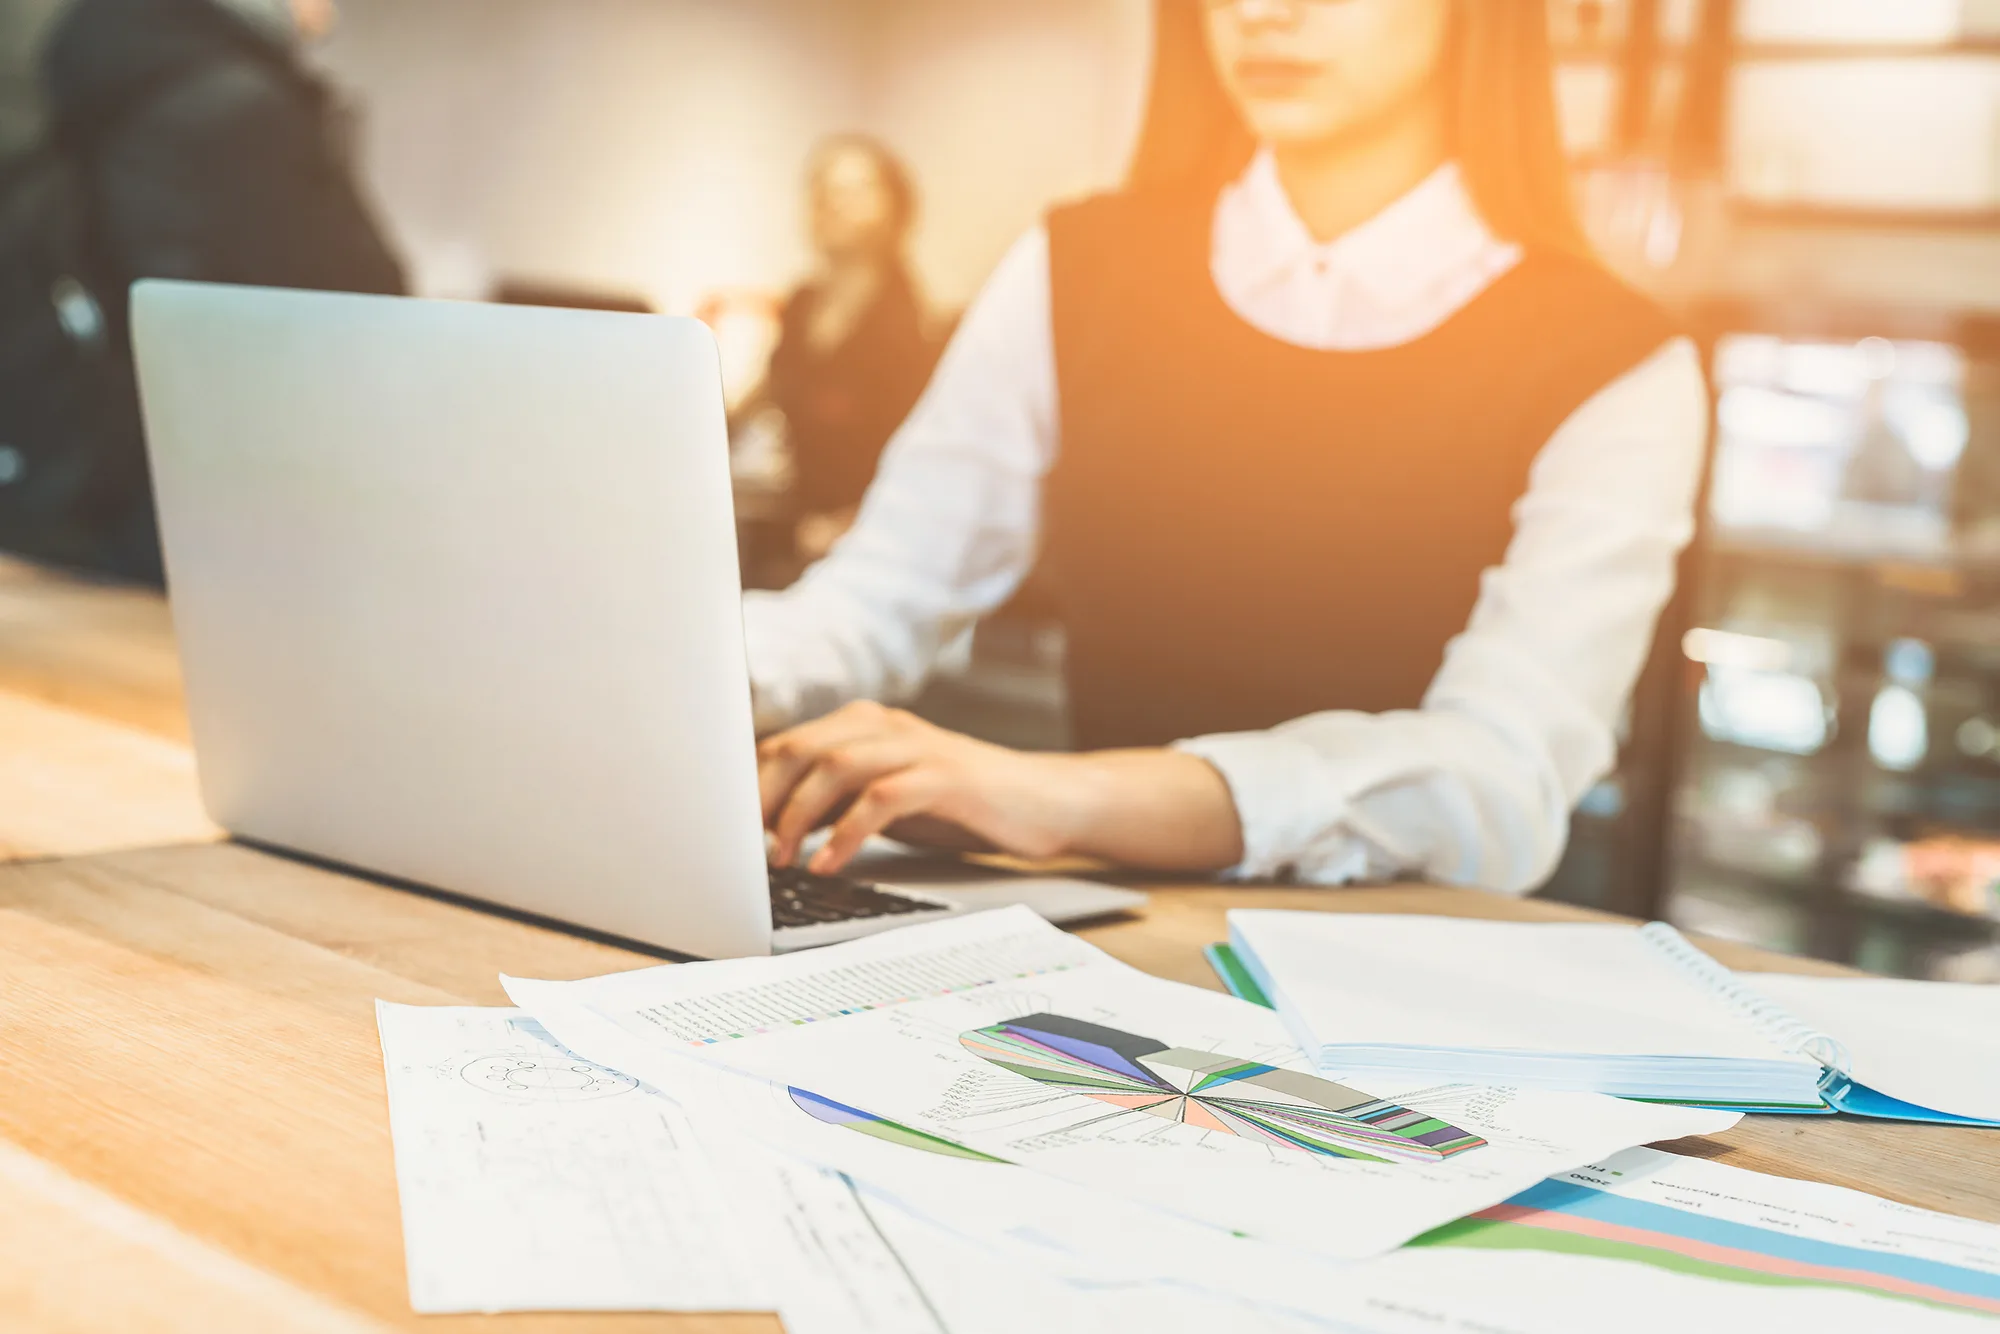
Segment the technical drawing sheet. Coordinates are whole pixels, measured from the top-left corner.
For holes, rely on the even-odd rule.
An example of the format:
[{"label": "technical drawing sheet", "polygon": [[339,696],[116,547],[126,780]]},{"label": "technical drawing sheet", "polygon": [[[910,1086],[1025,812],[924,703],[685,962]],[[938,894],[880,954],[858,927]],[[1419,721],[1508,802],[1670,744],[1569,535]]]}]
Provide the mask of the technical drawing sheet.
[{"label": "technical drawing sheet", "polygon": [[413,1309],[424,1314],[537,1310],[773,1310],[775,1296],[744,1261],[713,1165],[675,1106],[644,1091],[635,1079],[577,1059],[556,1046],[533,1018],[509,1009],[406,1006],[377,1002]]},{"label": "technical drawing sheet", "polygon": [[626,1076],[561,1049],[526,1012],[507,1008],[417,1007],[378,1002],[412,1305],[421,1314],[518,1311],[782,1311],[791,1334],[934,1334],[937,1322],[847,1181],[737,1144],[721,1164],[678,1106]]}]

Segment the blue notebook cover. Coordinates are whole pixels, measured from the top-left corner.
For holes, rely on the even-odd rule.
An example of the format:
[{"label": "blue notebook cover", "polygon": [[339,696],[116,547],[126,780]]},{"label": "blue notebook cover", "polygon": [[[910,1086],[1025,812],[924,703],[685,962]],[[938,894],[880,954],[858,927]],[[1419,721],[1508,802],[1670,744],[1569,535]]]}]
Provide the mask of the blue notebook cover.
[{"label": "blue notebook cover", "polygon": [[1825,1096],[1836,1110],[1856,1116],[1934,1124],[1959,1125],[2000,1129],[2000,1122],[1960,1116],[1936,1111],[1902,1101],[1847,1079],[1841,1079],[1827,1089]]}]

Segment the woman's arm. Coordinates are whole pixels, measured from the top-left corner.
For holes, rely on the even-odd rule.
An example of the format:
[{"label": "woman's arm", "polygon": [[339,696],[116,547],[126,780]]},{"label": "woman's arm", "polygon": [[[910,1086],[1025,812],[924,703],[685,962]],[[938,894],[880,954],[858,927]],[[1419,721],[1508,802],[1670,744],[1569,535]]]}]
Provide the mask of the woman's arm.
[{"label": "woman's arm", "polygon": [[1218,771],[1203,760],[1167,749],[1110,751],[1079,755],[1019,752],[947,731],[907,713],[863,701],[767,740],[758,749],[765,824],[774,834],[773,860],[782,866],[794,861],[807,834],[831,821],[833,834],[816,854],[809,869],[829,873],[847,862],[869,836],[886,830],[912,842],[961,850],[1001,850],[1035,859],[1073,853],[1125,865],[1174,870],[1220,870],[1241,860],[1243,840],[1229,790]]},{"label": "woman's arm", "polygon": [[1038,227],[1014,245],[969,310],[923,396],[885,450],[853,528],[791,588],[781,593],[749,593],[745,599],[746,643],[760,733],[791,725],[853,700],[899,700],[917,692],[942,649],[1012,593],[1033,562],[1039,515],[1039,485],[1057,450],[1056,399],[1046,234]]},{"label": "woman's arm", "polygon": [[1226,777],[1245,826],[1242,874],[1334,882],[1408,874],[1513,893],[1527,892],[1545,880],[1564,849],[1571,810],[1583,792],[1611,769],[1616,753],[1615,730],[1674,582],[1676,557],[1693,532],[1693,506],[1708,437],[1708,400],[1697,351],[1680,338],[1592,397],[1558,429],[1536,459],[1505,562],[1485,575],[1478,604],[1417,711],[1374,715],[1336,711],[1302,718],[1267,732],[1195,739],[1178,748],[1208,760]]}]

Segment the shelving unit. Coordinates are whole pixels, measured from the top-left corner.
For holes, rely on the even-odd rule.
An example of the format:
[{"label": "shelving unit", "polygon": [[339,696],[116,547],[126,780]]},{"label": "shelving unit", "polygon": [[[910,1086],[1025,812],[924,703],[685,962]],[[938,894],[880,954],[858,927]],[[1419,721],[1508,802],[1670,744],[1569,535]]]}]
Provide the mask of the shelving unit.
[{"label": "shelving unit", "polygon": [[[2000,836],[2000,761],[1961,754],[1954,735],[1969,718],[1984,718],[2000,701],[2000,628],[1978,610],[1990,603],[1995,571],[1984,561],[1872,559],[1865,553],[1717,539],[1708,546],[1703,601],[1718,620],[1749,591],[1781,585],[1819,590],[1823,629],[1837,649],[1821,681],[1834,722],[1826,745],[1810,755],[1782,756],[1688,729],[1678,830],[1677,912],[1692,925],[1727,925],[1730,918],[1766,926],[1739,933],[1771,938],[1771,908],[1797,925],[1772,943],[1889,972],[1925,976],[1961,957],[2000,947],[2000,918],[1956,911],[1913,897],[1872,896],[1855,887],[1856,868],[1871,840],[1944,833],[1988,839]],[[1771,779],[1780,816],[1814,831],[1816,847],[1807,864],[1781,869],[1717,853],[1716,804],[1706,798],[1730,776],[1756,772]],[[1929,742],[1922,760],[1904,772],[1885,765],[1870,744],[1868,718],[1883,679],[1884,649],[1897,637],[1932,644],[1936,670],[1924,700]]]},{"label": "shelving unit", "polygon": [[[1749,530],[1706,519],[1634,706],[1635,725],[1617,776],[1573,821],[1573,851],[1548,893],[1568,900],[1676,918],[1691,926],[1895,973],[1922,976],[1985,951],[2000,981],[2000,922],[1910,898],[1877,897],[1855,889],[1856,867],[1872,840],[1943,831],[2000,837],[2000,759],[1957,754],[1953,734],[1968,707],[2000,713],[2000,618],[1981,611],[2000,600],[2000,566],[1958,539],[1990,511],[2000,517],[2000,485],[1962,487],[1929,531],[1891,542],[1837,525]],[[1556,7],[1560,60],[1594,123],[1569,127],[1587,220],[1607,260],[1678,312],[1710,358],[1732,333],[1851,345],[1870,337],[1950,344],[1965,353],[1970,438],[1960,470],[2000,471],[2000,144],[1989,176],[1903,174],[1907,197],[1871,198],[1854,190],[1848,146],[1800,141],[1793,158],[1759,164],[1743,157],[1778,131],[1812,133],[1794,122],[1748,123],[1773,68],[1818,81],[1927,63],[1992,72],[1954,76],[1992,90],[1993,124],[1966,130],[2000,135],[2000,13],[1974,12],[1949,39],[1891,40],[1882,27],[1899,17],[1885,9],[1863,41],[1817,40],[1809,27],[1823,12],[1806,0],[1788,17],[1767,0],[1571,0]],[[1715,738],[1700,725],[1699,691],[1710,670],[1680,652],[1688,626],[1756,629],[1811,638],[1827,658],[1815,675],[1830,721],[1814,754],[1790,755]],[[1938,666],[1924,697],[1930,748],[1912,773],[1888,770],[1870,750],[1868,731],[1888,644],[1906,638],[1931,646]],[[1718,830],[1715,791],[1756,794],[1769,788],[1768,806]],[[1660,876],[1637,853],[1661,848]],[[1842,171],[1814,175],[1821,154]]]}]

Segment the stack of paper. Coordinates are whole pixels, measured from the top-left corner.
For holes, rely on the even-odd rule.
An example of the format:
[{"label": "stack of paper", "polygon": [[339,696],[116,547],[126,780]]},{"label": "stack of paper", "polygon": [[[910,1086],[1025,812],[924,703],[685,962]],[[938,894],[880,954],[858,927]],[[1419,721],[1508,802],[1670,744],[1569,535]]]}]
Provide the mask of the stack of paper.
[{"label": "stack of paper", "polygon": [[792,1334],[1068,1333],[1135,1324],[1161,1331],[1581,1331],[1822,1327],[1953,1331],[2000,1311],[2000,1229],[1625,1145],[1726,1127],[1734,1117],[1576,1094],[1316,1077],[1268,1010],[1144,977],[1019,911],[917,927],[800,956],[646,970],[582,983],[507,982],[523,1010],[380,1008],[414,1304],[420,1310],[780,1310]]},{"label": "stack of paper", "polygon": [[779,1309],[793,1334],[1098,1331],[1132,1319],[1159,1331],[1369,1330],[1393,1334],[1499,1328],[1532,1334],[1689,1329],[1892,1328],[1917,1334],[1991,1327],[1972,1317],[2000,1312],[2000,1229],[1905,1208],[1847,1190],[1787,1181],[1638,1148],[1557,1177],[1377,1260],[1347,1266],[1220,1232],[991,1161],[925,1149],[849,1120],[819,1116],[795,1093],[687,1064],[671,1099],[562,1050],[523,1011],[381,1007],[414,1306],[423,1311]]},{"label": "stack of paper", "polygon": [[1232,946],[1295,1037],[1325,1071],[1407,1076],[1418,1073],[1525,1088],[1587,1090],[1633,1098],[1764,1109],[1825,1111],[1818,1090],[1832,1050],[1815,1032],[1750,990],[1666,926],[1492,922],[1424,917],[1233,910],[1229,915]]},{"label": "stack of paper", "polygon": [[[1371,1256],[1543,1179],[1631,1145],[1726,1129],[1733,1115],[1634,1103],[1588,1094],[1522,1091],[1426,1079],[1376,1079],[1362,1087],[1312,1079],[1309,1064],[1273,1014],[1227,996],[1147,976],[1018,908],[918,926],[795,956],[668,966],[575,983],[505,984],[571,1050],[665,1088],[691,1059],[815,1095],[938,1140],[1206,1224],[1348,1260]],[[1405,1147],[1389,1152],[1379,1139],[1385,1130]]]}]

